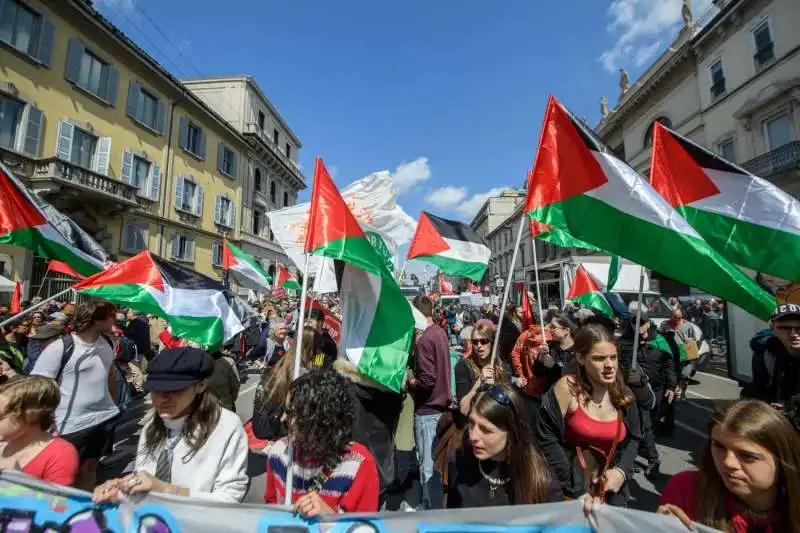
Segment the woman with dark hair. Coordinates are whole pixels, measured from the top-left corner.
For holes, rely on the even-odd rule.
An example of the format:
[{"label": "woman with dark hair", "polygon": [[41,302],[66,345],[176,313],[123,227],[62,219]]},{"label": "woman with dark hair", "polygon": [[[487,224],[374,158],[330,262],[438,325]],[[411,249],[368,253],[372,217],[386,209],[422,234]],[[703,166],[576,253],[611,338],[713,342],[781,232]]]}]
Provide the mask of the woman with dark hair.
[{"label": "woman with dark hair", "polygon": [[743,400],[732,405],[724,411],[714,413],[709,419],[709,436],[701,451],[698,471],[684,471],[672,477],[662,492],[659,512],[676,516],[690,529],[692,521],[723,531],[735,533],[763,532],[767,533],[800,532],[800,508],[796,505],[800,498],[800,436],[785,416],[767,404],[756,400]]},{"label": "woman with dark hair", "polygon": [[151,360],[144,389],[151,393],[153,412],[141,432],[136,460],[136,473],[106,482],[95,489],[93,497],[95,502],[118,502],[121,494],[155,492],[234,503],[243,500],[249,482],[246,472],[248,452],[247,439],[241,422],[235,413],[220,407],[218,400],[208,387],[214,366],[214,358],[198,348],[185,347],[164,350]]},{"label": "woman with dark hair", "polygon": [[[261,380],[257,386],[255,396],[253,409],[252,428],[253,434],[256,438],[264,440],[272,440],[286,435],[286,427],[282,424],[281,419],[287,395],[292,381],[296,350],[293,346],[287,354],[274,367],[263,370]],[[306,373],[314,368],[322,347],[322,337],[312,326],[304,326],[303,345],[301,364],[301,372]]]},{"label": "woman with dark hair", "polygon": [[352,441],[352,432],[356,414],[355,403],[348,380],[333,370],[315,370],[292,382],[285,405],[283,419],[288,429],[288,437],[277,440],[267,448],[266,489],[264,499],[267,504],[284,504],[287,474],[289,467],[289,438],[294,446],[294,458],[292,472],[294,482],[291,499],[295,511],[306,517],[342,512],[378,512],[379,484],[377,466],[370,452],[362,445]]},{"label": "woman with dark hair", "polygon": [[575,337],[575,352],[576,372],[562,378],[545,394],[537,425],[537,438],[543,452],[562,487],[564,495],[571,498],[589,498],[593,502],[605,502],[614,505],[626,505],[628,498],[626,483],[631,477],[640,439],[639,416],[632,392],[623,385],[619,369],[618,349],[613,333],[599,325],[590,325],[579,330]]},{"label": "woman with dark hair", "polygon": [[503,382],[510,383],[511,377],[510,367],[498,358],[495,359],[494,365],[490,365],[491,359],[492,346],[495,338],[496,328],[489,320],[482,319],[473,327],[471,337],[472,351],[469,357],[465,357],[456,364],[454,370],[455,379],[456,399],[461,414],[465,417],[469,415],[472,398],[482,384],[492,385]]},{"label": "woman with dark hair", "polygon": [[542,503],[563,500],[560,485],[553,480],[546,462],[533,442],[524,401],[520,393],[507,384],[482,387],[472,399],[468,427],[462,446],[451,458],[448,468],[447,508],[495,506]]}]

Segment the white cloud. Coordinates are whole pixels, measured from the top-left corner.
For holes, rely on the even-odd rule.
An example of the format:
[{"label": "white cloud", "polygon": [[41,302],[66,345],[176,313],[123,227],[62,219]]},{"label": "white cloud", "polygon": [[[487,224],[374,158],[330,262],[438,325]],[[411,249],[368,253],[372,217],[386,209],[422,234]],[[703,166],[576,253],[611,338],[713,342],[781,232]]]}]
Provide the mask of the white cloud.
[{"label": "white cloud", "polygon": [[456,210],[463,216],[472,219],[486,201],[488,198],[499,195],[505,190],[510,187],[498,187],[500,188],[495,188],[483,193],[477,193],[473,195],[467,200],[459,204]]},{"label": "white cloud", "polygon": [[409,191],[415,186],[427,181],[431,176],[431,171],[429,166],[427,157],[419,157],[418,159],[400,164],[392,174],[394,184],[400,195]]},{"label": "white cloud", "polygon": [[[671,40],[683,23],[681,12],[683,0],[613,0],[606,12],[611,20],[607,26],[607,30],[615,39],[614,47],[602,53],[598,60],[607,71],[614,72],[632,62],[634,66],[641,67],[651,60],[659,50],[664,37]],[[693,4],[693,17],[696,22],[712,5],[712,0],[695,0]]]},{"label": "white cloud", "polygon": [[118,10],[126,14],[132,14],[137,8],[138,0],[95,0],[95,4],[100,8],[105,7]]},{"label": "white cloud", "polygon": [[442,209],[452,207],[459,203],[466,198],[467,193],[467,189],[463,187],[459,187],[446,186],[437,189],[429,193],[425,199],[427,203]]}]

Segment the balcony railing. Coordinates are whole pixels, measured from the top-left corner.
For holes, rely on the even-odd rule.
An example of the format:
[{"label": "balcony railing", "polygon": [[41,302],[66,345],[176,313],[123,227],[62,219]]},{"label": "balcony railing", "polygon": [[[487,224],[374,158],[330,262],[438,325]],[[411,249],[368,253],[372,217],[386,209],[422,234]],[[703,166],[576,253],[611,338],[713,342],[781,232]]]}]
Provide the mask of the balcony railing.
[{"label": "balcony railing", "polygon": [[35,186],[52,182],[58,185],[68,185],[89,193],[98,195],[105,199],[112,199],[133,207],[138,207],[136,196],[137,191],[136,187],[94,172],[55,157],[35,160],[33,173],[30,177],[31,184]]},{"label": "balcony railing", "polygon": [[800,168],[800,141],[794,141],[786,144],[778,148],[754,158],[746,162],[741,167],[760,177],[768,177],[778,173]]},{"label": "balcony railing", "polygon": [[261,141],[265,143],[277,157],[291,171],[295,173],[298,178],[305,183],[305,179],[301,172],[298,164],[286,155],[267,133],[260,128],[256,122],[246,123],[244,133],[257,135]]}]

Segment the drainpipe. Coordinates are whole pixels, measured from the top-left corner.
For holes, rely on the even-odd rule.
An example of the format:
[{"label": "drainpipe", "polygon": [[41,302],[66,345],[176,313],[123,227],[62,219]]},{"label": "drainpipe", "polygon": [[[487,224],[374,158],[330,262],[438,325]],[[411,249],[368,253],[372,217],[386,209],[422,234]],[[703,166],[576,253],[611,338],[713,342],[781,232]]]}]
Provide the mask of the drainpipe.
[{"label": "drainpipe", "polygon": [[173,157],[173,149],[174,113],[179,104],[185,99],[185,91],[179,99],[172,102],[170,107],[170,111],[167,140],[166,159],[163,176],[167,179],[162,180],[165,184],[159,194],[159,217],[161,221],[158,226],[158,234],[157,255],[162,256],[163,248],[163,242],[165,225],[163,221],[167,219],[168,208],[167,203],[170,196],[169,191],[171,191],[173,182],[171,169]]}]

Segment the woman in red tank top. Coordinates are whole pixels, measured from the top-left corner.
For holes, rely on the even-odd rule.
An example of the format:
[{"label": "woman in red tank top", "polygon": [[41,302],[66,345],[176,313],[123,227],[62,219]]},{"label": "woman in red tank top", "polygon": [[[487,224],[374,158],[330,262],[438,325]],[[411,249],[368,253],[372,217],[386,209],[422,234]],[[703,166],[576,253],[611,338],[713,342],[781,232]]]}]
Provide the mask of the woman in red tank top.
[{"label": "woman in red tank top", "polygon": [[544,397],[537,430],[538,441],[553,471],[557,473],[565,495],[570,498],[584,498],[592,502],[604,502],[614,505],[625,505],[628,499],[626,483],[631,476],[640,438],[638,413],[633,395],[623,384],[619,370],[618,349],[613,333],[600,325],[589,325],[580,329],[574,339],[576,372],[560,379]]}]

